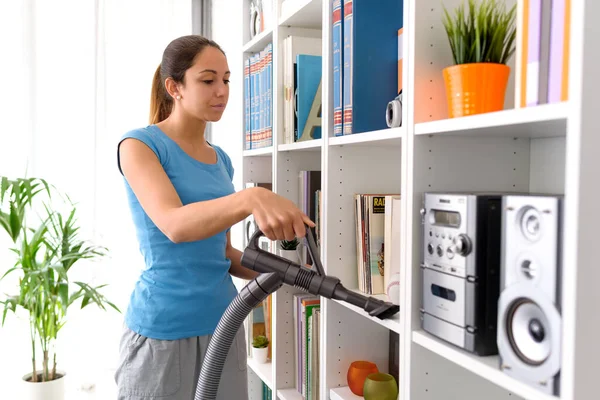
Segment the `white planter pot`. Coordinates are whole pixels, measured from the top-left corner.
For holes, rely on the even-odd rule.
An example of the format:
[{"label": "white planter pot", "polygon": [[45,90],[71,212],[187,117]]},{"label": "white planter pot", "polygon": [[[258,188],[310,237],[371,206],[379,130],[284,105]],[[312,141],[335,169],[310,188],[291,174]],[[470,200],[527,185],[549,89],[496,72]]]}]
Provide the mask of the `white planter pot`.
[{"label": "white planter pot", "polygon": [[286,250],[280,249],[280,256],[289,260],[295,263],[300,263],[297,250]]},{"label": "white planter pot", "polygon": [[18,399],[27,400],[65,400],[65,373],[61,371],[57,371],[57,374],[61,376],[60,378],[47,382],[29,382],[33,373],[29,373],[22,377],[21,388],[22,395]]},{"label": "white planter pot", "polygon": [[261,348],[257,348],[253,347],[252,350],[252,356],[256,361],[258,363],[262,364],[267,363],[268,353],[268,347]]}]

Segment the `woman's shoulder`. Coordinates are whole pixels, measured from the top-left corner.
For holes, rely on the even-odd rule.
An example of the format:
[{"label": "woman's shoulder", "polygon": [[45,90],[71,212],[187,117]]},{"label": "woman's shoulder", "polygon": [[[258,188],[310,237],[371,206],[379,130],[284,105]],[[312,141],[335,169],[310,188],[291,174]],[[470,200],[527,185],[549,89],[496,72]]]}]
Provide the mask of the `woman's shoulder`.
[{"label": "woman's shoulder", "polygon": [[163,165],[168,161],[168,152],[165,144],[159,134],[158,136],[154,125],[148,125],[148,126],[136,128],[130,130],[121,135],[117,145],[118,147],[118,156],[120,159],[120,144],[127,139],[135,139],[143,143],[152,150]]},{"label": "woman's shoulder", "polygon": [[145,142],[155,142],[159,139],[156,134],[154,125],[148,125],[143,127],[134,128],[122,134],[119,141],[122,141],[129,138],[133,138],[141,140]]}]

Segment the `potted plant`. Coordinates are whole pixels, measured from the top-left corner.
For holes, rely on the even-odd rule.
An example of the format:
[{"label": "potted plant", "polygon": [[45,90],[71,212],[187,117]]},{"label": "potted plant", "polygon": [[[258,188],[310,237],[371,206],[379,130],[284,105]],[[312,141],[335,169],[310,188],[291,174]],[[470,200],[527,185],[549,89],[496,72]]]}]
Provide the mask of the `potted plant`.
[{"label": "potted plant", "polygon": [[301,263],[298,255],[297,248],[300,242],[295,237],[292,241],[282,240],[280,242],[280,255],[285,258],[295,263]]},{"label": "potted plant", "polygon": [[448,67],[443,70],[449,114],[450,118],[502,110],[504,106],[505,93],[510,72],[510,68],[507,63],[515,52],[516,26],[516,4],[507,11],[505,4],[495,0],[468,0],[468,12],[465,11],[464,2],[458,6],[452,18],[444,6],[443,23],[447,34],[455,65]]},{"label": "potted plant", "polygon": [[[21,178],[12,180],[0,176],[0,225],[8,235],[14,247],[10,249],[15,255],[14,265],[0,276],[0,280],[18,273],[18,282],[15,286],[16,293],[0,300],[3,326],[9,311],[25,311],[29,319],[32,370],[23,377],[23,392],[18,398],[26,400],[64,400],[64,385],[65,371],[58,369],[58,360],[55,348],[59,333],[67,321],[67,310],[80,302],[81,309],[92,303],[105,310],[105,304],[120,312],[118,308],[104,297],[99,290],[103,285],[95,287],[81,281],[73,281],[68,277],[75,265],[79,265],[81,260],[92,260],[106,255],[106,249],[88,244],[78,237],[80,228],[77,224],[76,209],[73,204],[42,179],[34,178]],[[59,203],[66,208],[66,212],[59,211]]]},{"label": "potted plant", "polygon": [[256,360],[259,363],[263,364],[267,362],[268,354],[268,350],[269,340],[266,336],[262,335],[257,335],[259,336],[254,337],[252,344],[252,358]]}]

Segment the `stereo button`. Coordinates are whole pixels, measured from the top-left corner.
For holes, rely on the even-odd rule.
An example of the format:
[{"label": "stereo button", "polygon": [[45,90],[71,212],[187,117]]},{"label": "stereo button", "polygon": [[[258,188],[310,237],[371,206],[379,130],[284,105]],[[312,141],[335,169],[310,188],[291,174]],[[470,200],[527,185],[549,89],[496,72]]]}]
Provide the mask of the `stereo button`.
[{"label": "stereo button", "polygon": [[433,245],[430,242],[427,247],[429,254],[433,255],[434,251]]},{"label": "stereo button", "polygon": [[441,246],[438,245],[436,251],[437,249],[437,255],[440,257],[442,257],[444,253],[444,252]]},{"label": "stereo button", "polygon": [[447,256],[449,259],[453,259],[455,254],[454,249],[453,251],[453,246],[449,247],[448,247],[446,251]]}]

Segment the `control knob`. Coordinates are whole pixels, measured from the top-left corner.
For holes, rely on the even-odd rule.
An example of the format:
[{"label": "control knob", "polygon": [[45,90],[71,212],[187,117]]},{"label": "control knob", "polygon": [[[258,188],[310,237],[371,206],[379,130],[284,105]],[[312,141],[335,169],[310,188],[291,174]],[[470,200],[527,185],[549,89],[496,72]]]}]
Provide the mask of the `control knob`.
[{"label": "control knob", "polygon": [[464,234],[460,234],[453,238],[453,244],[451,247],[453,252],[458,255],[465,256],[469,254],[472,250],[472,244],[470,238]]}]

